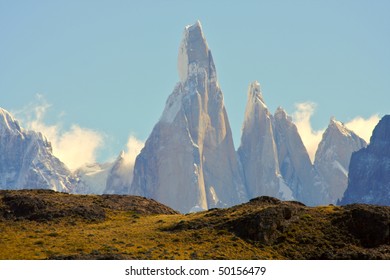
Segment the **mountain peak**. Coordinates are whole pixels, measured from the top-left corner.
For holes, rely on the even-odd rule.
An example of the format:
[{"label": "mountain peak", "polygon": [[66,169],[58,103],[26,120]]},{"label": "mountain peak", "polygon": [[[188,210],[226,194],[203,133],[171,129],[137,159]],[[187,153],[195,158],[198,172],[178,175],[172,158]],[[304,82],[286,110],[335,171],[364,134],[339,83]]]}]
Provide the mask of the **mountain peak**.
[{"label": "mountain peak", "polygon": [[262,93],[260,83],[257,81],[255,81],[250,84],[248,92],[249,98],[248,100],[250,100],[254,103],[258,103],[258,102],[263,106],[261,107],[267,108],[267,107],[264,101]]},{"label": "mountain peak", "polygon": [[368,147],[370,151],[370,152],[378,154],[378,155],[390,157],[390,149],[389,145],[390,141],[390,115],[385,115],[379,122],[376,127],[375,127],[372,135],[370,140],[370,144]]},{"label": "mountain peak", "polygon": [[202,26],[200,20],[197,20],[194,24],[185,26],[186,31],[187,30],[200,29],[202,32]]},{"label": "mountain peak", "polygon": [[385,115],[380,121],[376,127],[375,128],[371,137],[370,142],[376,142],[377,140],[382,141],[389,141],[390,139],[390,115]]},{"label": "mountain peak", "polygon": [[117,161],[123,159],[125,156],[125,152],[123,149],[118,156],[117,159]]},{"label": "mountain peak", "polygon": [[374,129],[370,143],[366,149],[362,149],[352,154],[349,167],[349,174],[348,187],[340,204],[361,203],[384,205],[390,205],[390,126],[390,114],[381,119]]},{"label": "mountain peak", "polygon": [[330,120],[328,128],[330,130],[338,131],[339,132],[343,135],[347,137],[351,137],[353,132],[346,127],[343,123],[337,120],[336,119],[333,115],[330,119]]},{"label": "mountain peak", "polygon": [[280,119],[289,119],[287,118],[291,119],[288,116],[286,111],[280,106],[276,109],[276,110],[274,114],[274,117]]},{"label": "mountain peak", "polygon": [[0,131],[6,130],[14,132],[21,132],[21,128],[18,121],[14,119],[12,115],[7,111],[4,109],[0,107]]},{"label": "mountain peak", "polygon": [[17,189],[26,188],[43,188],[52,189],[60,191],[71,191],[75,185],[74,177],[62,162],[52,154],[52,149],[50,144],[44,136],[39,132],[25,130],[21,128],[18,121],[6,110],[0,108],[0,153],[1,157],[0,166],[0,189],[13,188]]},{"label": "mountain peak", "polygon": [[133,194],[150,197],[169,205],[182,212],[188,212],[199,207],[203,209],[228,206],[246,200],[246,192],[233,142],[229,121],[223,102],[223,94],[218,84],[214,63],[199,21],[194,24],[185,27],[182,41],[179,48],[178,61],[178,69],[180,81],[168,99],[160,121],[155,125],[142,150],[136,159],[134,167],[134,179],[129,190]]},{"label": "mountain peak", "polygon": [[188,77],[201,71],[206,71],[210,78],[215,72],[214,65],[202,28],[200,21],[199,20],[192,25],[189,25],[185,27],[181,44],[179,48],[178,59],[178,70],[181,83],[184,84]]}]

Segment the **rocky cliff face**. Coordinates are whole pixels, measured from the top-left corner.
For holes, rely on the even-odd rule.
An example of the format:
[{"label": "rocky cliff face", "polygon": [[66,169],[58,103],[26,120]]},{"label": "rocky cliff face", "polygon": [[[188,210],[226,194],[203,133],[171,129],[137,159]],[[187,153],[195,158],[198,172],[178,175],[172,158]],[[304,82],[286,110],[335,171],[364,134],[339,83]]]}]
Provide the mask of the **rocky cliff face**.
[{"label": "rocky cliff face", "polygon": [[260,89],[260,85],[257,81],[249,86],[247,103],[244,122],[242,131],[241,144],[238,150],[249,198],[265,195],[276,197],[283,199],[293,199],[291,191],[284,182],[279,170],[278,153],[274,138],[272,121],[272,117],[265,103]]},{"label": "rocky cliff face", "polygon": [[166,106],[161,118],[154,128],[139,156],[137,157],[134,169],[134,177],[129,193],[153,198],[181,212],[188,212],[195,209],[205,209],[221,206],[230,206],[246,200],[245,188],[240,174],[229,123],[223,101],[223,95],[217,81],[216,71],[211,53],[206,42],[200,22],[185,28],[182,42],[179,51],[178,66],[180,81],[167,101]]},{"label": "rocky cliff face", "polygon": [[322,177],[327,186],[326,188],[328,193],[328,199],[324,198],[323,203],[331,203],[336,204],[343,196],[348,184],[348,171],[350,160],[352,153],[366,146],[366,142],[352,131],[348,129],[340,122],[332,118],[326,131],[325,132],[316,152],[314,165]]},{"label": "rocky cliff face", "polygon": [[295,199],[309,205],[316,205],[321,204],[326,196],[326,191],[322,179],[313,166],[306,149],[299,134],[296,126],[292,121],[292,120],[283,109],[279,107],[274,115],[274,129],[275,141],[278,153],[278,159],[280,172],[286,183],[291,189]]},{"label": "rocky cliff face", "polygon": [[351,161],[349,167],[349,174],[348,187],[340,204],[359,203],[357,202],[363,203],[385,205],[390,205],[390,114],[383,117],[374,130],[368,146],[352,154]]},{"label": "rocky cliff face", "polygon": [[0,108],[0,189],[33,189],[42,188],[68,192],[72,191],[75,185],[75,179],[65,165],[52,154],[52,147],[45,137],[40,133],[24,130],[14,118],[5,110]]}]

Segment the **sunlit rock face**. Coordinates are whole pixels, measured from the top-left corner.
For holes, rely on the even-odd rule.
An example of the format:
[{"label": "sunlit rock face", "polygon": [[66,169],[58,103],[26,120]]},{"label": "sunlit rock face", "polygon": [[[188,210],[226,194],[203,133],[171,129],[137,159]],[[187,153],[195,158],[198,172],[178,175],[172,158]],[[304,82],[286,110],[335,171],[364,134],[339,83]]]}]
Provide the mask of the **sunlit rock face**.
[{"label": "sunlit rock face", "polygon": [[298,129],[291,119],[283,109],[279,107],[274,114],[274,128],[275,140],[278,152],[279,169],[286,183],[291,189],[295,199],[302,202],[307,205],[315,205],[322,204],[325,197],[327,197],[325,186],[321,177],[316,171],[310,159],[307,151],[298,132]]},{"label": "sunlit rock face", "polygon": [[232,135],[223,100],[223,95],[218,83],[216,71],[211,53],[206,42],[202,29],[201,24],[198,22],[185,28],[182,42],[179,49],[178,66],[180,81],[168,99],[163,113],[146,142],[145,146],[136,160],[134,171],[134,178],[130,189],[130,193],[152,198],[182,212],[187,212],[202,209],[229,206],[245,201],[247,197],[233,143]]},{"label": "sunlit rock face", "polygon": [[40,188],[60,191],[71,192],[74,188],[76,181],[66,166],[57,158],[53,155],[51,145],[45,137],[40,133],[32,131],[28,131],[20,127],[19,122],[14,119],[10,113],[5,110],[0,108],[0,189],[36,189]]},{"label": "sunlit rock face", "polygon": [[359,150],[367,145],[365,141],[350,130],[345,127],[342,123],[332,118],[327,129],[326,130],[316,152],[314,165],[324,180],[328,194],[328,199],[324,198],[323,204],[335,204],[340,200],[341,200],[348,184],[348,170],[352,153]]},{"label": "sunlit rock face", "polygon": [[293,199],[291,190],[285,183],[280,173],[279,167],[277,147],[275,141],[273,129],[273,116],[269,111],[264,101],[259,82],[254,82],[250,84],[248,91],[248,98],[242,131],[241,144],[238,151],[243,170],[246,185],[249,198],[265,195],[287,200]]}]

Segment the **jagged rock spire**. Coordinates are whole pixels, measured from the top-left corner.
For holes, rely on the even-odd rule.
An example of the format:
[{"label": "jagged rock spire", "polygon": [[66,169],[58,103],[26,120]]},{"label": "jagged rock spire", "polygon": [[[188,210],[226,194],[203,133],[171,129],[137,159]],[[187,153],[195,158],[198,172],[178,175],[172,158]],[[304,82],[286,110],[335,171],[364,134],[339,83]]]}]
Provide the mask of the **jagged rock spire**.
[{"label": "jagged rock spire", "polygon": [[142,151],[136,160],[134,171],[134,179],[130,189],[130,193],[153,198],[182,212],[188,212],[193,209],[230,206],[247,200],[233,143],[231,131],[223,101],[223,95],[216,79],[216,72],[211,53],[208,47],[199,21],[192,25],[185,27],[182,43],[179,49],[178,65],[180,81],[168,99],[160,121],[155,126]]}]

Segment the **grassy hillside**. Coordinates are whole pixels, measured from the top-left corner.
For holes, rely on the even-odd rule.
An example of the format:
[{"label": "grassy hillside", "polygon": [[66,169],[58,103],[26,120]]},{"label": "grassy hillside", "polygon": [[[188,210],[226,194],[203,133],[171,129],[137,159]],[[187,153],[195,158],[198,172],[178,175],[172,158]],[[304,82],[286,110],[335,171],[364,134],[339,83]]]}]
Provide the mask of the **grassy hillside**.
[{"label": "grassy hillside", "polygon": [[311,208],[297,202],[284,202],[268,197],[260,197],[245,204],[226,209],[214,209],[199,213],[183,215],[157,202],[138,197],[109,195],[99,196],[72,195],[40,190],[26,190],[22,191],[0,191],[0,259],[390,259],[390,207],[384,207],[364,205],[353,205],[342,207],[331,206]]}]

